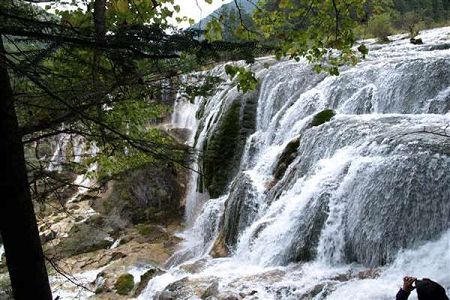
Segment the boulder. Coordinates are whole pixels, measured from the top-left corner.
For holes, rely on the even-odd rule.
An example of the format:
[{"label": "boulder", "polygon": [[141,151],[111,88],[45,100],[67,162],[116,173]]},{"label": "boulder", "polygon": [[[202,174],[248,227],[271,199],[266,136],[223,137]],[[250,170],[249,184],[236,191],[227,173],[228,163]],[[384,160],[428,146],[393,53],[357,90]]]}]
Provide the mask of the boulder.
[{"label": "boulder", "polygon": [[210,254],[213,258],[226,257],[230,254],[230,252],[227,245],[226,246],[225,239],[223,233],[220,233],[218,237],[216,239],[210,252]]},{"label": "boulder", "polygon": [[420,38],[411,38],[410,41],[412,44],[417,45],[421,45],[423,44],[423,40]]},{"label": "boulder", "polygon": [[[276,181],[279,181],[284,175],[286,171],[290,164],[294,161],[297,156],[297,152],[298,148],[300,145],[300,137],[297,137],[289,142],[283,151],[278,160],[276,167],[274,168],[273,175]],[[273,183],[272,186],[274,185]]]},{"label": "boulder", "polygon": [[70,230],[67,238],[63,239],[57,246],[57,253],[63,257],[68,257],[80,254],[85,253],[93,252],[102,249],[106,249],[110,247],[113,242],[111,238],[104,231],[100,229],[84,223],[79,224],[75,224]]},{"label": "boulder", "polygon": [[325,123],[330,121],[336,114],[334,110],[328,109],[326,109],[316,114],[313,118],[308,127],[310,128],[313,127],[319,126]]},{"label": "boulder", "polygon": [[147,286],[149,281],[155,277],[163,274],[165,272],[158,268],[152,268],[144,273],[140,278],[140,281],[137,286],[134,294],[136,298],[138,296],[139,296],[146,287]]},{"label": "boulder", "polygon": [[134,278],[132,274],[127,273],[119,276],[116,281],[115,286],[115,287],[117,294],[122,295],[127,295],[131,292],[134,287]]}]

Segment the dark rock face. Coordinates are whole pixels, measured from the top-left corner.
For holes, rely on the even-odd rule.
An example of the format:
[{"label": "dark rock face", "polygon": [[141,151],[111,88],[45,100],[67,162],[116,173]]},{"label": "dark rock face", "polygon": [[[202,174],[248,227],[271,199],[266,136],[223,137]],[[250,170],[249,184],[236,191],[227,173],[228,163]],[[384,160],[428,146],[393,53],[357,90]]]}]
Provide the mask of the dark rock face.
[{"label": "dark rock face", "polygon": [[255,131],[256,121],[256,111],[257,107],[258,91],[256,91],[237,98],[229,106],[220,118],[217,128],[209,137],[205,142],[203,150],[204,151],[202,160],[204,185],[212,197],[216,198],[224,193],[229,183],[238,170],[240,162],[240,157],[244,148],[247,137]]},{"label": "dark rock face", "polygon": [[324,110],[316,114],[310,124],[309,127],[314,127],[319,126],[331,120],[336,114],[333,110],[327,109],[328,110]]},{"label": "dark rock face", "polygon": [[142,275],[141,276],[139,284],[137,285],[135,293],[134,292],[135,297],[139,296],[144,289],[145,289],[148,284],[149,281],[155,277],[163,274],[164,272],[161,270],[157,268],[153,268],[146,272]]},{"label": "dark rock face", "polygon": [[298,221],[297,228],[295,229],[298,233],[297,238],[287,250],[285,262],[296,261],[312,261],[316,256],[317,247],[322,229],[328,216],[329,207],[328,206],[329,193],[321,194],[316,201],[311,201],[306,209],[309,213],[302,219]]},{"label": "dark rock face", "polygon": [[423,40],[420,38],[415,39],[417,38],[411,38],[410,41],[412,44],[417,45],[421,45],[423,44]]},{"label": "dark rock face", "polygon": [[[185,191],[186,171],[175,167],[172,163],[155,163],[138,170],[133,171],[123,175],[119,182],[115,183],[111,194],[98,209],[107,216],[110,222],[115,223],[120,219],[123,222],[134,224],[143,223],[149,221],[162,221],[163,223],[179,216],[180,212],[180,203]],[[114,224],[114,226],[122,226],[119,224]]]},{"label": "dark rock face", "polygon": [[297,150],[300,144],[300,139],[299,137],[288,143],[288,144],[281,155],[274,170],[273,175],[276,181],[280,180],[284,175],[288,167],[294,160],[297,156]]},{"label": "dark rock face", "polygon": [[203,163],[204,177],[204,183],[211,196],[215,198],[219,196],[224,191],[229,180],[229,177],[232,167],[233,169],[232,160],[236,154],[239,137],[240,124],[239,123],[239,102],[234,102],[224,116],[217,131],[214,134],[209,140],[205,142]]},{"label": "dark rock face", "polygon": [[225,210],[222,222],[223,237],[225,242],[228,247],[232,248],[236,246],[238,240],[239,234],[243,232],[254,220],[258,211],[258,208],[254,200],[255,196],[255,191],[252,190],[253,185],[250,183],[250,179],[247,175],[241,174],[238,179],[234,181],[230,195],[225,205]]}]

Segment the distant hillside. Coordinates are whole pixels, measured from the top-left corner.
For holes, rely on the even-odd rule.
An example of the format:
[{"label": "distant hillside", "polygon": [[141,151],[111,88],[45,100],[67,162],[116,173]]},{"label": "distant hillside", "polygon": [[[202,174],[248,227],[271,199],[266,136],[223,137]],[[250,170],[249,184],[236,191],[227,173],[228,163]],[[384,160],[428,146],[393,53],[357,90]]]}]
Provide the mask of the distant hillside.
[{"label": "distant hillside", "polygon": [[255,8],[255,3],[259,2],[257,0],[237,0],[235,4],[234,0],[229,3],[223,5],[207,16],[199,21],[199,22],[191,26],[190,28],[197,29],[205,29],[206,25],[214,18],[219,17],[224,11],[228,11],[237,10],[236,3],[237,3],[242,12],[249,14],[253,12]]}]

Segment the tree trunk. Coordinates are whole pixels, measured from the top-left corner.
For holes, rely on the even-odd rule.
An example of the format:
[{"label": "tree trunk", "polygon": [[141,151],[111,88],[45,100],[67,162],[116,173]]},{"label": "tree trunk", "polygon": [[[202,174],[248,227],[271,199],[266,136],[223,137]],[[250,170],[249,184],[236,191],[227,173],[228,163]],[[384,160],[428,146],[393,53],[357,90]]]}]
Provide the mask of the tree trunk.
[{"label": "tree trunk", "polygon": [[29,188],[25,164],[24,151],[15,110],[11,86],[5,58],[5,49],[0,35],[0,232],[2,236],[9,273],[15,300],[28,300],[32,299],[51,300],[52,298],[43,252],[40,242],[38,229]]}]

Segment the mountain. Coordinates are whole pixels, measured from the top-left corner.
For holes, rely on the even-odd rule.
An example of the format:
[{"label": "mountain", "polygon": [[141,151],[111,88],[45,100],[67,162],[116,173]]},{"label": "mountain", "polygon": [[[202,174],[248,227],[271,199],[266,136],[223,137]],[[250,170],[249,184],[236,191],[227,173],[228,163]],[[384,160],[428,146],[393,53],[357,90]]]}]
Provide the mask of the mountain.
[{"label": "mountain", "polygon": [[239,7],[242,13],[244,13],[251,14],[254,10],[256,8],[256,4],[259,0],[236,0],[223,5],[204,18],[202,19],[197,23],[191,26],[190,28],[195,29],[205,29],[206,25],[214,18],[218,18],[222,13],[228,11],[237,10],[236,3]]}]

